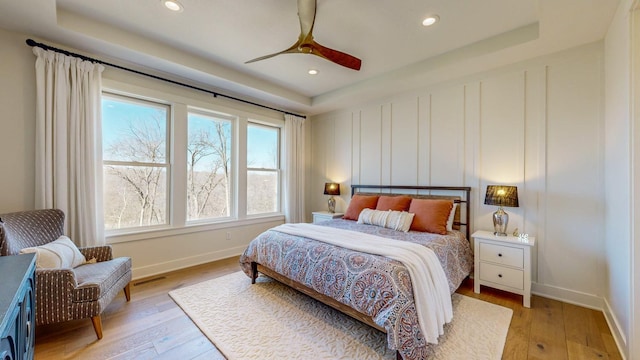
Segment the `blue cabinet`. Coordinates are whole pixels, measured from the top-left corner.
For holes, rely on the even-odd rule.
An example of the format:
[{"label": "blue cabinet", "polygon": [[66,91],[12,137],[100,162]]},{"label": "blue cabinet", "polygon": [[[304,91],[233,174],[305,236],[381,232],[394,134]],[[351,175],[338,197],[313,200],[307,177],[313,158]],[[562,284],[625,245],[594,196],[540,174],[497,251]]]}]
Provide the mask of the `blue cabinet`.
[{"label": "blue cabinet", "polygon": [[29,360],[34,358],[35,324],[35,254],[30,254],[10,256],[0,256],[0,360]]}]

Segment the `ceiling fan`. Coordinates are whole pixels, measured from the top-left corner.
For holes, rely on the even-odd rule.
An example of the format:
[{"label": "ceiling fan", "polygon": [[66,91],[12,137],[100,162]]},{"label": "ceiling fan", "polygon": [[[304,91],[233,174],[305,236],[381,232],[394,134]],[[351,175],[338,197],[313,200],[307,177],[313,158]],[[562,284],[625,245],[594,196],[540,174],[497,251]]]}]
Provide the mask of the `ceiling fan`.
[{"label": "ceiling fan", "polygon": [[340,65],[358,71],[361,67],[361,60],[348,54],[322,46],[314,40],[312,32],[314,26],[317,4],[317,0],[298,0],[298,14],[301,30],[299,37],[296,43],[286,50],[260,57],[245,62],[250,63],[263,60],[283,54],[293,53],[312,54],[323,58]]}]

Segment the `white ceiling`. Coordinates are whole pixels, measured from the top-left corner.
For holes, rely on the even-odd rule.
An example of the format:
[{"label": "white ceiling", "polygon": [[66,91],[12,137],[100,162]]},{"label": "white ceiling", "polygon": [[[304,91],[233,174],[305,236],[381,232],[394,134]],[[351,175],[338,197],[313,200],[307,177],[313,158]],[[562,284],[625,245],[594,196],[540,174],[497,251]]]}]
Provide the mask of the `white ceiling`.
[{"label": "white ceiling", "polygon": [[[362,59],[362,69],[356,72],[311,55],[289,54],[250,64],[245,61],[288,48],[296,41],[300,31],[296,0],[179,0],[184,6],[184,12],[174,13],[164,8],[160,0],[0,0],[0,27],[96,55],[106,60],[154,70],[191,81],[231,95],[239,95],[273,106],[308,114],[316,114],[345,106],[354,101],[361,102],[390,95],[442,79],[441,74],[453,71],[457,74],[479,71],[595,41],[604,37],[619,0],[318,0],[314,37],[322,45],[345,52]],[[438,14],[441,20],[434,27],[424,28],[420,23],[427,14]],[[319,75],[311,76],[306,73],[311,68],[319,69]]]}]

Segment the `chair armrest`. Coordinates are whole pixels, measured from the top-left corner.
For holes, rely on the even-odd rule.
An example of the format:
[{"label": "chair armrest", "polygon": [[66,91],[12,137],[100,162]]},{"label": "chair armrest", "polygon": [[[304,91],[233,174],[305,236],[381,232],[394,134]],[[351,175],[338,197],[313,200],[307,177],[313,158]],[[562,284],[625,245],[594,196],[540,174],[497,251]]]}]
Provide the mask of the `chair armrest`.
[{"label": "chair armrest", "polygon": [[71,306],[73,290],[77,285],[74,272],[70,269],[38,269],[35,273],[35,289],[37,316],[37,322],[40,324],[45,324],[68,320],[72,319]]},{"label": "chair armrest", "polygon": [[113,259],[112,251],[112,247],[109,245],[102,246],[90,247],[79,248],[80,252],[84,255],[87,261],[89,261],[94,258],[99,262],[108,261]]}]

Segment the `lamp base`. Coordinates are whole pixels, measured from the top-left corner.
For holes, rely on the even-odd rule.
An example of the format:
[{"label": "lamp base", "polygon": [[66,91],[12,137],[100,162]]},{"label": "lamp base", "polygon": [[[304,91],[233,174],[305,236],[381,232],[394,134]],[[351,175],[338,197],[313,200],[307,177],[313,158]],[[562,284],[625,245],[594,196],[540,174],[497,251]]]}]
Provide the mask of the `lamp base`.
[{"label": "lamp base", "polygon": [[494,235],[499,236],[506,236],[508,235],[506,231],[509,219],[508,215],[501,206],[497,211],[493,213]]},{"label": "lamp base", "polygon": [[333,196],[330,196],[329,200],[328,198],[328,209],[329,213],[335,213],[335,206],[336,202]]}]

